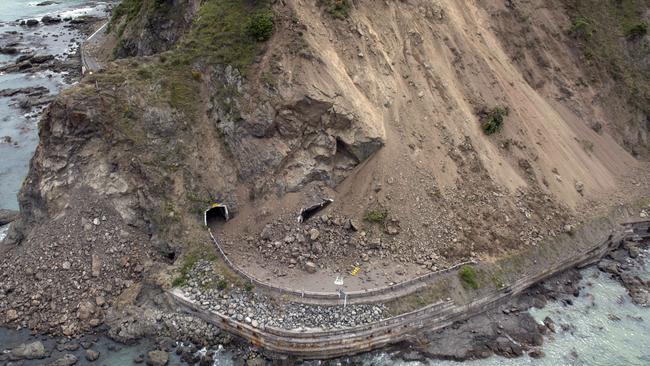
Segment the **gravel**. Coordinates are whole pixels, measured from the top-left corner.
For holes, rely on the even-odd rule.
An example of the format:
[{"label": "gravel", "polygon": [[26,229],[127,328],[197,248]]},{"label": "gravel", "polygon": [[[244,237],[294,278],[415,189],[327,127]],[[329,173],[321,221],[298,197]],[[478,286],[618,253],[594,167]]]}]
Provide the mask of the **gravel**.
[{"label": "gravel", "polygon": [[262,329],[267,326],[285,329],[336,329],[347,328],[377,322],[390,316],[385,306],[380,304],[366,305],[330,306],[309,305],[292,302],[279,303],[263,295],[235,286],[230,285],[224,289],[214,284],[222,284],[225,280],[213,271],[211,262],[206,261],[198,261],[189,273],[190,279],[182,289],[185,295],[203,309],[217,313]]}]

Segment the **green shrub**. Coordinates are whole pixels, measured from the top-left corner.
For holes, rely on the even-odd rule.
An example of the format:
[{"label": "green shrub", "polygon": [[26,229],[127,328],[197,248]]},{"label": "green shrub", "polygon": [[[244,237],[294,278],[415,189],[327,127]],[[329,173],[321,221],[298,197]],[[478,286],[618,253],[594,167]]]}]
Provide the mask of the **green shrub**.
[{"label": "green shrub", "polygon": [[122,27],[118,31],[118,36],[121,36],[124,30],[124,26],[132,20],[136,18],[141,9],[143,4],[143,0],[123,0],[114,8],[108,27],[109,33],[115,25],[124,17],[126,17],[126,20]]},{"label": "green shrub", "polygon": [[480,113],[480,117],[482,128],[486,135],[490,135],[495,133],[499,131],[502,127],[505,118],[509,113],[507,107],[497,106],[488,111],[484,110]]},{"label": "green shrub", "polygon": [[327,13],[328,13],[335,18],[340,19],[344,19],[348,17],[351,8],[350,5],[349,0],[322,0],[325,9]]},{"label": "green shrub", "polygon": [[581,17],[575,19],[570,29],[569,30],[569,34],[575,38],[585,41],[589,40],[593,35],[593,31],[591,23],[585,18]]},{"label": "green shrub", "polygon": [[384,211],[376,210],[372,210],[367,212],[364,216],[364,220],[374,223],[383,223],[387,216],[387,213]]},{"label": "green shrub", "polygon": [[480,286],[477,280],[477,275],[475,270],[473,267],[466,265],[461,268],[459,272],[459,276],[465,286],[474,289],[478,289]]},{"label": "green shrub", "polygon": [[183,275],[176,277],[172,282],[172,287],[180,287],[186,284],[187,280],[188,279],[184,276]]},{"label": "green shrub", "polygon": [[254,289],[254,285],[250,282],[247,282],[244,286],[244,290],[248,292],[250,292]]},{"label": "green shrub", "polygon": [[144,68],[139,68],[137,71],[138,76],[143,79],[150,79],[152,78],[152,74],[150,70],[146,68],[142,67]]},{"label": "green shrub", "polygon": [[265,11],[253,15],[250,19],[247,29],[248,33],[257,41],[264,41],[268,40],[272,36],[274,28],[273,13]]},{"label": "green shrub", "polygon": [[228,287],[228,283],[224,280],[219,280],[217,284],[217,289],[221,291],[226,289]]},{"label": "green shrub", "polygon": [[648,25],[644,22],[639,22],[634,24],[627,27],[626,28],[624,33],[625,33],[626,38],[631,39],[636,39],[642,37],[646,35],[648,31]]}]

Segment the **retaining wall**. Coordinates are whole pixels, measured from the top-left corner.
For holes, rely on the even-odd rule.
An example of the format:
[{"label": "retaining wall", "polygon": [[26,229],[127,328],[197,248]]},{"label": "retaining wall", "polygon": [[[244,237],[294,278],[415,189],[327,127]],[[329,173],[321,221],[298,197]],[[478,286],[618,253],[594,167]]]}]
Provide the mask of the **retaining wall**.
[{"label": "retaining wall", "polygon": [[[316,330],[288,330],[269,327],[257,329],[247,324],[238,322],[220,314],[201,309],[177,290],[169,291],[169,296],[188,312],[231,333],[249,340],[253,344],[268,350],[305,359],[324,359],[365,352],[391,344],[406,340],[423,331],[433,331],[486,311],[541,281],[555,274],[574,267],[582,267],[595,262],[614,249],[618,248],[624,240],[638,240],[650,237],[650,221],[631,222],[619,227],[608,217],[593,222],[584,226],[580,232],[574,235],[578,242],[577,246],[566,249],[587,249],[567,254],[564,258],[536,273],[523,275],[505,288],[487,293],[465,304],[457,304],[451,301],[438,302],[412,312],[362,326],[328,331]],[[598,239],[586,248],[582,248],[587,240]]]}]

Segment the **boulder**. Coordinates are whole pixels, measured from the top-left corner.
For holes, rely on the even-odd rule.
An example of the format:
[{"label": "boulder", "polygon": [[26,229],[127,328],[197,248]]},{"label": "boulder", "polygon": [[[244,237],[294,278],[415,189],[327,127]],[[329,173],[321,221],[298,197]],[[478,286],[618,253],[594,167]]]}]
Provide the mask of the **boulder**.
[{"label": "boulder", "polygon": [[85,359],[91,362],[96,361],[99,357],[100,353],[91,349],[89,349],[85,351]]},{"label": "boulder", "polygon": [[14,55],[18,53],[18,49],[14,47],[0,47],[0,54]]},{"label": "boulder", "polygon": [[320,236],[320,231],[315,228],[313,228],[309,230],[309,232],[310,240],[314,241],[318,239]]},{"label": "boulder", "polygon": [[75,364],[78,362],[78,358],[75,355],[71,354],[65,354],[64,356],[46,365],[51,366],[70,366]]},{"label": "boulder", "polygon": [[304,263],[304,269],[309,273],[316,273],[318,268],[317,268],[316,264],[310,261],[308,261]]},{"label": "boulder", "polygon": [[31,63],[35,64],[39,64],[44,63],[49,61],[54,60],[55,57],[52,55],[35,55],[37,56],[33,56],[30,60]]},{"label": "boulder", "polygon": [[147,365],[152,366],[163,366],[167,364],[169,356],[168,353],[161,350],[156,350],[148,352],[147,357]]},{"label": "boulder", "polygon": [[14,221],[18,216],[18,212],[16,211],[8,210],[4,209],[0,209],[0,226],[2,226],[10,223]]},{"label": "boulder", "polygon": [[95,311],[95,306],[93,302],[87,300],[81,302],[78,307],[77,316],[80,320],[86,320],[90,319],[92,315]]},{"label": "boulder", "polygon": [[542,358],[546,355],[545,354],[543,351],[536,349],[531,351],[530,351],[528,355],[532,358],[537,359]]},{"label": "boulder", "polygon": [[256,356],[247,360],[246,361],[246,366],[262,366],[266,365],[266,363],[264,359],[259,356]]},{"label": "boulder", "polygon": [[62,19],[58,17],[54,17],[47,15],[41,19],[41,22],[46,25],[59,23],[63,20]]},{"label": "boulder", "polygon": [[39,21],[35,19],[30,19],[26,21],[25,24],[26,25],[30,27],[37,26],[39,23]]},{"label": "boulder", "polygon": [[46,357],[46,351],[44,345],[39,341],[20,345],[9,352],[9,357],[11,360],[34,359],[41,359]]}]

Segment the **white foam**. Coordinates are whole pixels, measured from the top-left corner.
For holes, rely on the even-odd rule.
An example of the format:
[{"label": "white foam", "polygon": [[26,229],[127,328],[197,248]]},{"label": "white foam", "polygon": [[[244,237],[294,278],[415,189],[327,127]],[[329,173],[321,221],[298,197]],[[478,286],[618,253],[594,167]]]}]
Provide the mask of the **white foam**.
[{"label": "white foam", "polygon": [[9,225],[5,225],[5,226],[0,227],[0,241],[2,241],[6,236],[8,231]]},{"label": "white foam", "polygon": [[87,15],[103,15],[106,11],[107,8],[105,4],[102,4],[94,6],[88,6],[74,9],[65,11],[60,13],[61,18],[76,18]]}]

